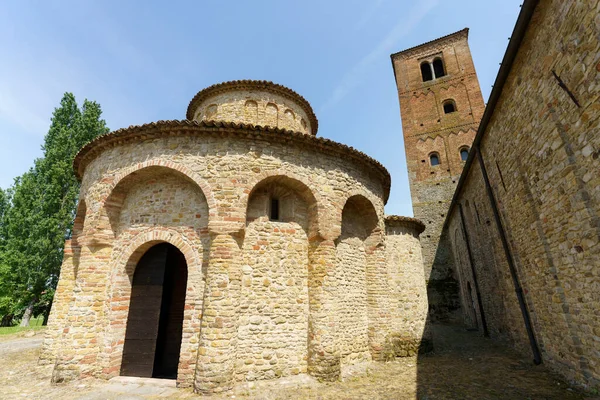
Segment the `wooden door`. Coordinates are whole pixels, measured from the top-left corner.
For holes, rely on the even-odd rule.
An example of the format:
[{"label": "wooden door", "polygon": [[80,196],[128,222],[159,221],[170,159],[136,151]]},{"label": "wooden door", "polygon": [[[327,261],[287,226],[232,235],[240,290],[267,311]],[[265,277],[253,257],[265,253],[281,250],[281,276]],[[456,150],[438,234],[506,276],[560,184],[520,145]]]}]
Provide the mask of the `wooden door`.
[{"label": "wooden door", "polygon": [[123,354],[121,369],[121,376],[152,377],[156,345],[158,335],[166,262],[169,249],[168,244],[159,244],[149,249],[139,261],[134,272]]},{"label": "wooden door", "polygon": [[167,378],[176,379],[180,352],[187,280],[187,267],[184,255],[175,247],[166,243],[151,247],[139,261],[133,277],[131,297],[121,367],[121,375],[126,376]]}]

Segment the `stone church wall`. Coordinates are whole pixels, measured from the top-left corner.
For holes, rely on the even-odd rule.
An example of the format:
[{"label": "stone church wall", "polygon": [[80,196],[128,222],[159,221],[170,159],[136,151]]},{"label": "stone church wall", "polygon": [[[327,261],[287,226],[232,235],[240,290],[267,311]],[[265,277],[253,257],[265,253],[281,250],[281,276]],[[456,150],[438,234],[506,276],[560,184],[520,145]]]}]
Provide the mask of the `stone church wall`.
[{"label": "stone church wall", "polygon": [[369,320],[368,299],[369,285],[367,268],[369,268],[367,246],[365,241],[377,224],[377,217],[369,219],[365,217],[369,210],[366,204],[365,210],[361,209],[360,203],[350,199],[344,207],[342,215],[342,231],[336,246],[337,270],[337,280],[341,283],[338,290],[337,301],[338,311],[338,338],[342,367],[357,363],[372,360],[369,345]]},{"label": "stone church wall", "polygon": [[[238,360],[235,365],[239,380],[269,379],[307,372],[308,314],[308,228],[309,220],[307,205],[298,194],[283,185],[278,185],[250,197],[248,208],[248,219],[242,252],[242,274],[238,334]],[[288,215],[282,215],[282,221],[270,221],[267,213],[271,195],[276,195]]]},{"label": "stone church wall", "polygon": [[194,119],[199,121],[208,120],[216,120],[252,124],[279,128],[311,134],[312,129],[308,115],[301,107],[279,95],[267,92],[254,91],[238,91],[230,93],[222,93],[207,98],[196,110]]},{"label": "stone church wall", "polygon": [[392,323],[391,330],[394,334],[395,338],[389,341],[387,345],[393,345],[395,354],[403,356],[416,354],[417,351],[430,351],[432,344],[432,338],[428,323],[428,298],[424,272],[422,268],[422,256],[419,235],[423,228],[417,220],[403,217],[387,217],[386,222],[385,254],[387,269],[387,279],[391,296]]},{"label": "stone church wall", "polygon": [[[119,138],[85,160],[79,211],[72,239],[67,248],[41,361],[55,364],[53,378],[56,382],[90,376],[107,379],[119,375],[128,317],[132,280],[138,260],[155,244],[169,242],[184,254],[188,272],[180,358],[177,373],[178,386],[194,386],[199,393],[212,393],[230,389],[235,382],[275,378],[304,373],[328,380],[340,378],[342,368],[364,361],[384,359],[397,328],[416,350],[421,345],[417,330],[410,329],[412,306],[408,307],[401,323],[394,320],[398,302],[409,301],[393,291],[407,286],[389,284],[383,208],[390,182],[377,166],[336,153],[338,144],[308,136],[281,131],[257,133],[257,129],[186,121],[160,123],[127,130],[133,138]],[[396,275],[410,264],[418,258],[400,258],[393,261]],[[274,197],[280,202],[279,216],[273,216],[270,209]],[[424,286],[424,281],[408,280],[414,284]],[[424,318],[416,311],[413,318]]]},{"label": "stone church wall", "polygon": [[[600,44],[599,1],[569,2],[552,0],[540,2],[536,7],[479,147],[497,205],[502,223],[532,322],[534,335],[541,351],[542,362],[572,381],[597,388],[600,381],[600,319],[598,313],[600,302],[600,166],[599,102]],[[481,330],[481,310],[486,318],[490,337],[509,341],[526,354],[532,353],[500,238],[501,233],[496,224],[478,160],[474,158],[446,225],[459,268],[463,304],[468,301],[467,282],[474,286],[459,209],[462,206],[483,308],[475,310]],[[473,309],[473,305],[464,304],[464,310]],[[466,320],[473,322],[473,315],[465,315]]]}]

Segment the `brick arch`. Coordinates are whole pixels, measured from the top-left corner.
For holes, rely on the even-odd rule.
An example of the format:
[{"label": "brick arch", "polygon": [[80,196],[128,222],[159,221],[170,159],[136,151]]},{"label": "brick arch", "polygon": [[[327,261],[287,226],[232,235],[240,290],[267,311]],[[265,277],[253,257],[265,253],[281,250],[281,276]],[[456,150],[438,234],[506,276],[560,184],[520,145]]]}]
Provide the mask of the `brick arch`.
[{"label": "brick arch", "polygon": [[123,198],[123,193],[118,193],[124,181],[137,172],[147,171],[153,168],[175,173],[199,189],[206,202],[208,210],[208,219],[209,223],[213,220],[217,212],[217,207],[211,187],[201,176],[184,165],[159,159],[153,159],[131,165],[118,171],[115,175],[106,177],[97,182],[93,192],[98,194],[97,199],[88,199],[89,224],[87,223],[83,234],[84,240],[111,245],[116,233],[113,224],[118,216]]},{"label": "brick arch", "polygon": [[188,268],[191,266],[201,265],[201,260],[190,244],[186,243],[183,236],[177,231],[173,229],[151,227],[140,233],[133,238],[128,246],[117,257],[114,265],[118,268],[124,266],[127,274],[133,276],[134,269],[140,259],[147,250],[153,246],[160,243],[168,243],[178,248],[184,254]]},{"label": "brick arch", "polygon": [[170,161],[159,159],[153,159],[151,160],[144,161],[123,169],[118,172],[106,187],[107,192],[102,200],[103,206],[106,199],[108,199],[115,188],[121,181],[133,173],[150,167],[162,167],[176,171],[184,175],[195,183],[201,190],[207,202],[209,211],[209,217],[216,215],[216,202],[210,185],[198,174],[184,165]]},{"label": "brick arch", "polygon": [[349,193],[339,210],[339,217],[340,225],[343,231],[343,210],[349,202],[356,202],[359,204],[362,211],[359,215],[370,228],[370,233],[366,239],[371,246],[378,246],[382,240],[382,235],[384,231],[383,218],[379,214],[375,206],[375,202],[369,197],[372,197],[362,191],[357,190]]},{"label": "brick arch", "polygon": [[314,224],[319,235],[326,237],[330,224],[327,223],[326,210],[329,203],[318,191],[313,188],[311,182],[306,178],[288,170],[281,169],[262,172],[254,176],[249,180],[247,189],[245,190],[240,199],[240,206],[243,210],[247,210],[249,198],[253,192],[263,184],[271,180],[275,181],[279,179],[286,183],[299,192],[299,193],[309,204],[314,201],[315,209]]},{"label": "brick arch", "polygon": [[194,350],[198,343],[190,339],[198,336],[197,322],[202,313],[202,304],[204,284],[201,270],[203,259],[196,250],[196,246],[192,243],[199,238],[187,238],[181,233],[173,229],[161,227],[151,227],[141,232],[131,239],[128,245],[113,257],[111,287],[108,308],[108,328],[104,349],[108,365],[106,372],[108,378],[118,376],[121,366],[123,347],[128,318],[133,276],[137,264],[141,258],[152,246],[162,243],[168,243],[174,246],[182,252],[186,261],[188,272],[183,327],[184,332],[194,332],[193,336],[185,335],[182,340],[177,382],[186,385],[192,384],[195,367]]},{"label": "brick arch", "polygon": [[[384,316],[384,305],[391,291],[385,269],[384,238],[382,220],[377,213],[374,203],[362,191],[357,191],[344,199],[341,217],[341,234],[335,242],[337,280],[347,282],[337,293],[340,315],[338,322],[340,342],[340,357],[343,365],[351,365],[355,360],[368,361],[372,359],[378,359],[385,340],[384,333],[391,320]],[[350,347],[347,343],[354,343]],[[346,279],[350,276],[354,279]]]},{"label": "brick arch", "polygon": [[335,221],[337,221],[341,228],[342,220],[342,216],[343,210],[348,201],[352,198],[360,197],[364,198],[364,201],[368,202],[377,216],[377,227],[383,232],[385,231],[384,226],[384,216],[380,214],[380,213],[375,205],[378,202],[375,200],[375,196],[363,190],[356,189],[347,193],[344,199],[336,203],[337,205],[335,211]]}]

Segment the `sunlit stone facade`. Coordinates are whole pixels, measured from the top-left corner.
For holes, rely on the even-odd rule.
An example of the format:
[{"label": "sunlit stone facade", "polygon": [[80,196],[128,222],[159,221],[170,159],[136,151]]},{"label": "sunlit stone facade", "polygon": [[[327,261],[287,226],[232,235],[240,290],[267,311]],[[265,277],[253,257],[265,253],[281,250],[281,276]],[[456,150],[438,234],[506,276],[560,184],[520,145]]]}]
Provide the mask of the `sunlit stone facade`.
[{"label": "sunlit stone facade", "polygon": [[[74,168],[82,183],[73,237],[66,244],[65,256],[41,358],[42,362],[55,363],[54,381],[91,376],[106,379],[120,375],[176,378],[179,386],[193,386],[197,392],[211,393],[230,389],[237,382],[267,379],[306,373],[324,380],[338,379],[346,366],[408,354],[429,340],[425,325],[427,302],[418,237],[424,226],[412,218],[384,217],[384,206],[390,191],[390,175],[379,163],[354,149],[316,136],[317,121],[307,101],[289,89],[268,82],[238,81],[213,86],[202,91],[190,103],[187,120],[160,122],[119,130],[92,141],[77,155]],[[273,104],[278,113],[269,114]]]}]

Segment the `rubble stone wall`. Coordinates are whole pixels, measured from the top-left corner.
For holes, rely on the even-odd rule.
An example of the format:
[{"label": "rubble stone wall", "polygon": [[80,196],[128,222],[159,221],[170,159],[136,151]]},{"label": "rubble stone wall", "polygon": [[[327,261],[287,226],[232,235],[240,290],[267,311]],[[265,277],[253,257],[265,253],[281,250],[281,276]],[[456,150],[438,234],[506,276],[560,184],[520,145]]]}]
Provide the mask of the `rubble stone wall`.
[{"label": "rubble stone wall", "polygon": [[251,91],[237,91],[222,93],[207,98],[198,107],[194,114],[194,119],[200,121],[215,120],[251,124],[284,129],[309,134],[313,130],[306,112],[296,103],[277,94],[253,90]]},{"label": "rubble stone wall", "polygon": [[[591,387],[598,387],[600,382],[600,321],[598,313],[600,306],[600,157],[600,86],[598,82],[600,71],[600,5],[598,1],[579,2],[548,0],[537,5],[481,142],[480,149],[519,280],[531,318],[535,337],[541,350],[542,362],[572,381]],[[483,311],[491,337],[508,341],[530,356],[531,350],[500,237],[502,233],[496,225],[479,163],[474,159],[456,202],[462,205],[483,307],[478,313],[479,327]],[[473,279],[470,265],[467,261],[459,211],[456,206],[447,223],[453,247],[459,253],[461,282],[464,303],[466,282]]]},{"label": "rubble stone wall", "polygon": [[[413,355],[409,350],[413,351],[422,347],[422,351],[430,351],[432,344],[432,337],[428,322],[428,301],[424,271],[420,267],[422,263],[422,256],[419,235],[422,229],[416,221],[408,218],[396,219],[389,216],[386,220],[385,256],[387,268],[387,279],[391,296],[392,321],[390,334],[386,340],[386,351],[390,350],[389,346],[392,345],[392,354],[399,356]],[[402,350],[399,354],[394,348]]]},{"label": "rubble stone wall", "polygon": [[[391,292],[387,281],[383,207],[389,184],[379,170],[355,153],[341,157],[331,142],[303,142],[292,133],[262,131],[252,128],[170,122],[129,130],[134,137],[102,138],[80,162],[82,215],[80,232],[69,242],[41,361],[55,364],[53,378],[56,382],[88,376],[110,378],[119,374],[133,276],[137,262],[151,246],[167,241],[183,252],[189,270],[180,359],[177,380],[179,386],[193,386],[200,394],[227,391],[236,381],[274,378],[307,372],[325,381],[339,378],[342,366],[368,359],[380,359],[386,339],[391,333],[393,308],[400,296]],[[278,197],[280,206],[278,219],[270,214],[270,199]],[[348,203],[358,208],[353,222],[342,214]]]}]

